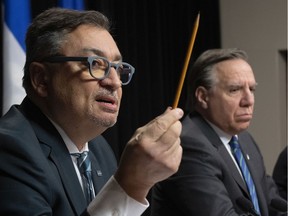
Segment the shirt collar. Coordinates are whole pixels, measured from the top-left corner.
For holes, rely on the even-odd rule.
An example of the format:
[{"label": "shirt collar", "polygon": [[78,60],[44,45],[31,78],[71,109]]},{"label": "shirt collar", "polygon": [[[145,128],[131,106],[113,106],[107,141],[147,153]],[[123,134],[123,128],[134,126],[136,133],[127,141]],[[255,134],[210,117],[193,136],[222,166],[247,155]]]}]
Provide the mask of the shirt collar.
[{"label": "shirt collar", "polygon": [[208,123],[214,130],[221,140],[224,145],[230,144],[229,143],[230,139],[231,141],[232,136],[228,134],[222,130],[214,124],[209,121],[206,119],[205,119]]}]

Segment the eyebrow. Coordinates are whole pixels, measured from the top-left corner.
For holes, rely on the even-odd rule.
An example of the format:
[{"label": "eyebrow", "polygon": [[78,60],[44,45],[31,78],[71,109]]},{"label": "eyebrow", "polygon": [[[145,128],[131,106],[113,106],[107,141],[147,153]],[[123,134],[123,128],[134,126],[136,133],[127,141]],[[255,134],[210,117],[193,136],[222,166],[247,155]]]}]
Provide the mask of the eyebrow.
[{"label": "eyebrow", "polygon": [[[226,86],[231,87],[241,87],[241,89],[244,85],[243,84],[235,83],[231,83]],[[258,83],[256,82],[252,84],[249,84],[249,87],[255,87],[255,89],[258,85]]]},{"label": "eyebrow", "polygon": [[[86,52],[91,52],[96,55],[99,56],[103,57],[107,58],[106,57],[105,53],[101,50],[93,48],[84,48],[83,51]],[[113,60],[114,61],[122,61],[122,58],[121,53],[120,55],[116,55]]]}]

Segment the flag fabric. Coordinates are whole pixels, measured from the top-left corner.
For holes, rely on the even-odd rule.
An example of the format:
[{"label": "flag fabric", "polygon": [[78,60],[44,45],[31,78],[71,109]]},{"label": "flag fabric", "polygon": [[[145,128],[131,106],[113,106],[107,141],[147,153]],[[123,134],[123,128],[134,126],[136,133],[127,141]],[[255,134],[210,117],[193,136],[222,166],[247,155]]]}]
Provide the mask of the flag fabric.
[{"label": "flag fabric", "polygon": [[2,5],[4,9],[3,39],[3,91],[2,112],[3,114],[7,112],[11,105],[21,103],[21,102],[26,94],[22,85],[23,69],[25,62],[25,36],[27,28],[31,21],[30,0],[4,0],[4,5]]},{"label": "flag fabric", "polygon": [[78,10],[84,10],[84,1],[82,0],[59,0],[58,2],[58,6],[60,7],[73,9]]},{"label": "flag fabric", "polygon": [[[26,94],[24,89],[22,86],[23,69],[25,62],[26,55],[25,52],[25,37],[27,29],[31,21],[31,5],[30,0],[3,0],[4,17],[3,34],[3,88],[2,114],[5,114],[7,112],[11,105],[21,103]],[[73,9],[80,10],[84,10],[85,6],[83,0],[58,0],[58,6],[60,7]]]}]

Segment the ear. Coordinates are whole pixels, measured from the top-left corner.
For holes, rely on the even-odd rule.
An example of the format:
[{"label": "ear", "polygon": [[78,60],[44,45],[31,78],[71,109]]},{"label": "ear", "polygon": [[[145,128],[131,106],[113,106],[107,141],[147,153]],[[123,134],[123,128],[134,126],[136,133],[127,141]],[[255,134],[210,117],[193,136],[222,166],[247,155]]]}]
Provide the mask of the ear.
[{"label": "ear", "polygon": [[49,74],[46,66],[42,63],[36,62],[32,62],[29,67],[31,83],[32,87],[38,96],[45,97],[48,95],[47,85],[49,78]]},{"label": "ear", "polygon": [[208,91],[205,87],[201,86],[200,86],[196,89],[195,94],[195,96],[201,108],[206,109],[208,108],[208,104],[207,103],[209,98],[208,95]]}]

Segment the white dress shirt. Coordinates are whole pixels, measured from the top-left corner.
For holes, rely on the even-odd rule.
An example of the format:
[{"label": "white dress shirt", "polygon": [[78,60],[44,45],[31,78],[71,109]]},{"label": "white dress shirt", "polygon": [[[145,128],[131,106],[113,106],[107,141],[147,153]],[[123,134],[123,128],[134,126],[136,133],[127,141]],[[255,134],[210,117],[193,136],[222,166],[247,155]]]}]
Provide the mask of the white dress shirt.
[{"label": "white dress shirt", "polygon": [[[229,143],[232,137],[233,136],[229,135],[223,131],[215,125],[207,120],[206,120],[214,130],[217,134],[225,147],[227,150],[231,158],[235,164],[235,165],[237,168],[242,178],[243,178],[242,173],[239,166],[238,165],[238,164],[233,154],[230,146]],[[237,136],[236,134],[235,136]]]},{"label": "white dress shirt", "polygon": [[[130,197],[126,193],[121,187],[115,179],[113,175],[99,192],[96,197],[92,200],[87,209],[89,214],[92,216],[139,216],[149,207],[149,203],[147,199],[145,204],[141,203]],[[50,119],[50,120],[56,128],[60,134],[66,145],[70,153],[76,153],[85,151],[89,151],[88,147],[88,143],[86,143],[81,151],[79,151],[75,144],[71,140],[67,135],[62,128]],[[72,160],[79,180],[82,187],[82,181],[80,173],[78,169],[77,162],[75,157],[71,155],[71,160]]]}]

